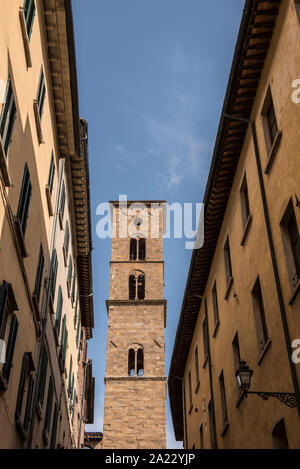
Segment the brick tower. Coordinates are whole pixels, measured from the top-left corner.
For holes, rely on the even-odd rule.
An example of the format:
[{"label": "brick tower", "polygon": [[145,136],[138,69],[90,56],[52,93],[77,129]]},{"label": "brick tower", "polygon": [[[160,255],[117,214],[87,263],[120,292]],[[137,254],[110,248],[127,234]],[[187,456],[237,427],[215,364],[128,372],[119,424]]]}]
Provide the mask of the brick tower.
[{"label": "brick tower", "polygon": [[111,202],[114,235],[112,241],[110,284],[110,294],[107,302],[108,322],[107,354],[105,384],[105,399],[103,445],[103,449],[162,449],[166,447],[166,418],[165,411],[166,389],[164,329],[166,325],[166,302],[163,298],[164,277],[163,238],[165,211],[165,201],[124,202]]}]

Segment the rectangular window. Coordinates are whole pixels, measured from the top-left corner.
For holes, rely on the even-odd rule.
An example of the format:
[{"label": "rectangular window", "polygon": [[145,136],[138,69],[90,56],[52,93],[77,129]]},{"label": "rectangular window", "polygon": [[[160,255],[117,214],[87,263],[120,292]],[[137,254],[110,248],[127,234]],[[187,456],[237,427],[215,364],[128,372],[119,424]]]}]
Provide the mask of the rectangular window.
[{"label": "rectangular window", "polygon": [[81,324],[81,316],[79,311],[79,313],[77,325],[76,338],[76,343],[78,349],[79,347],[80,332]]},{"label": "rectangular window", "polygon": [[198,392],[199,386],[200,386],[199,369],[198,349],[198,347],[196,347],[195,352],[195,367],[196,385],[196,391],[194,392]]},{"label": "rectangular window", "polygon": [[24,11],[26,26],[28,37],[29,41],[30,40],[35,14],[35,4],[34,0],[25,0],[24,3]]},{"label": "rectangular window", "polygon": [[203,428],[203,424],[201,424],[199,432],[200,434],[200,449],[204,449],[204,437]]},{"label": "rectangular window", "polygon": [[65,256],[67,260],[69,249],[69,247],[70,233],[68,219],[66,222],[65,229],[64,244]]},{"label": "rectangular window", "polygon": [[234,373],[238,369],[239,369],[241,361],[240,348],[238,334],[237,332],[232,343],[233,351]]},{"label": "rectangular window", "polygon": [[[0,339],[4,348],[5,357],[0,356],[0,385],[1,389],[5,390],[7,389],[11,370],[13,363],[13,359],[16,340],[18,329],[18,321],[16,315],[12,313],[18,309],[14,299],[14,297],[11,285],[4,281],[3,280],[0,290]],[[0,353],[1,353],[2,348],[1,346]],[[1,361],[4,362],[2,366]]]},{"label": "rectangular window", "polygon": [[66,194],[65,189],[65,184],[63,180],[63,182],[61,191],[60,204],[60,212],[61,218],[63,221],[65,205]]},{"label": "rectangular window", "polygon": [[30,175],[27,164],[25,166],[22,184],[18,207],[17,216],[19,220],[23,236],[25,236],[26,229],[30,203],[32,192],[32,187],[31,182]]},{"label": "rectangular window", "polygon": [[216,441],[216,436],[215,427],[213,410],[212,405],[212,401],[210,401],[208,405],[208,411],[209,425],[210,441],[210,445],[211,449],[215,449],[217,448]]},{"label": "rectangular window", "polygon": [[48,389],[48,393],[47,400],[45,417],[44,424],[44,431],[48,436],[50,433],[50,427],[52,410],[53,398],[53,393],[54,389],[53,388],[53,384],[52,377],[50,376]]},{"label": "rectangular window", "polygon": [[263,299],[260,282],[259,278],[258,278],[252,291],[252,295],[254,311],[256,327],[258,343],[261,350],[263,350],[269,338],[266,320],[265,310],[264,306]]},{"label": "rectangular window", "polygon": [[36,277],[34,290],[34,294],[36,298],[38,304],[39,304],[40,296],[42,281],[44,265],[44,256],[42,244],[41,243],[40,248],[38,263]]},{"label": "rectangular window", "polygon": [[266,146],[268,155],[270,156],[270,153],[276,138],[278,134],[278,128],[274,106],[270,87],[269,86],[266,96],[262,110],[262,121],[265,138]]},{"label": "rectangular window", "polygon": [[72,355],[70,355],[69,373],[68,388],[68,393],[70,399],[71,397],[72,381],[72,370],[73,362]]},{"label": "rectangular window", "polygon": [[245,229],[250,216],[250,210],[249,197],[247,181],[246,175],[245,174],[240,190],[241,208],[242,216],[243,228]]},{"label": "rectangular window", "polygon": [[191,413],[193,407],[192,390],[192,384],[191,371],[189,371],[188,378],[189,395],[190,406],[189,413]]},{"label": "rectangular window", "polygon": [[[25,353],[23,357],[21,370],[19,384],[16,407],[15,414],[15,419],[17,423],[18,428],[21,432],[23,437],[26,438],[28,427],[30,413],[32,400],[32,396],[34,384],[34,374],[33,376],[34,368],[31,353]],[[23,405],[24,401],[27,404]]]},{"label": "rectangular window", "polygon": [[221,402],[222,422],[222,430],[223,432],[228,423],[228,413],[227,408],[226,393],[225,388],[224,375],[223,371],[222,371],[219,377],[220,397]]},{"label": "rectangular window", "polygon": [[295,0],[295,9],[297,16],[299,24],[300,22],[300,0]]},{"label": "rectangular window", "polygon": [[224,248],[225,267],[226,276],[226,280],[227,284],[228,285],[230,281],[233,277],[232,271],[231,254],[230,249],[229,238],[227,238]]},{"label": "rectangular window", "polygon": [[12,136],[13,130],[16,117],[16,107],[11,80],[9,76],[6,91],[5,100],[2,109],[0,120],[0,133],[2,141],[4,152],[7,158]]},{"label": "rectangular window", "polygon": [[218,301],[217,292],[216,281],[215,281],[213,286],[212,293],[213,310],[214,316],[214,318],[215,326],[218,322],[219,324],[219,314]]},{"label": "rectangular window", "polygon": [[71,296],[72,306],[74,306],[75,297],[76,283],[77,274],[76,269],[74,264],[74,271],[73,276],[72,289]]},{"label": "rectangular window", "polygon": [[63,298],[61,286],[59,286],[57,300],[56,317],[55,326],[57,333],[57,337],[59,337],[60,331],[61,320],[63,303]]},{"label": "rectangular window", "polygon": [[299,230],[296,218],[292,198],[288,204],[283,217],[281,221],[281,231],[284,249],[286,258],[286,262],[288,273],[289,279],[292,289],[296,287],[300,278],[300,241]]},{"label": "rectangular window", "polygon": [[67,279],[69,287],[69,289],[71,288],[71,284],[73,268],[72,258],[70,254],[69,258],[68,273]]},{"label": "rectangular window", "polygon": [[53,418],[51,436],[50,445],[50,449],[56,449],[56,438],[57,434],[58,418],[59,414],[57,404],[55,403],[54,407]]},{"label": "rectangular window", "polygon": [[41,371],[38,386],[38,401],[39,403],[41,408],[42,408],[44,400],[45,387],[47,374],[48,364],[48,357],[46,348],[45,344],[43,344],[42,351],[42,356]]},{"label": "rectangular window", "polygon": [[53,152],[52,152],[50,164],[48,180],[49,192],[50,190],[50,195],[52,195],[55,172],[55,169],[54,156]]},{"label": "rectangular window", "polygon": [[51,267],[50,272],[50,291],[52,302],[54,301],[56,284],[57,273],[58,265],[57,254],[55,248],[52,255]]},{"label": "rectangular window", "polygon": [[42,66],[41,70],[38,88],[36,101],[37,101],[38,108],[40,120],[42,117],[42,116],[44,105],[45,98],[46,92],[45,82],[44,75],[43,67]]},{"label": "rectangular window", "polygon": [[66,355],[67,346],[68,340],[68,331],[66,325],[66,315],[64,315],[63,320],[62,330],[61,335],[61,358],[63,366],[65,365]]}]

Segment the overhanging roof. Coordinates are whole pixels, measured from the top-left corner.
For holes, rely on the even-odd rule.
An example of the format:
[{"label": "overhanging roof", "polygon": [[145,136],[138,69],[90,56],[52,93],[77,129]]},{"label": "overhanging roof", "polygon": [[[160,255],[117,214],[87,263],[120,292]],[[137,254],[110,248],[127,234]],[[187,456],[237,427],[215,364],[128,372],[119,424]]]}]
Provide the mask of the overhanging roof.
[{"label": "overhanging roof", "polygon": [[86,328],[86,335],[87,339],[91,338],[94,325],[92,273],[92,267],[91,254],[92,248],[90,210],[90,198],[88,152],[88,130],[87,121],[79,118],[78,91],[76,65],[76,59],[71,0],[42,0],[44,19],[49,60],[49,68],[53,98],[54,111],[58,145],[59,157],[67,159],[65,167],[69,194],[71,195],[69,205],[71,213],[72,238],[74,239],[74,248],[77,264],[81,318],[82,326]]},{"label": "overhanging roof", "polygon": [[246,0],[232,66],[217,135],[213,157],[204,198],[205,207],[204,238],[204,244],[201,249],[193,251],[172,356],[168,381],[171,410],[176,440],[183,440],[184,433],[183,425],[182,381],[186,362],[205,288],[228,201],[238,162],[243,146],[248,124],[243,122],[227,119],[224,113],[250,119],[253,105],[278,14],[281,0]]}]

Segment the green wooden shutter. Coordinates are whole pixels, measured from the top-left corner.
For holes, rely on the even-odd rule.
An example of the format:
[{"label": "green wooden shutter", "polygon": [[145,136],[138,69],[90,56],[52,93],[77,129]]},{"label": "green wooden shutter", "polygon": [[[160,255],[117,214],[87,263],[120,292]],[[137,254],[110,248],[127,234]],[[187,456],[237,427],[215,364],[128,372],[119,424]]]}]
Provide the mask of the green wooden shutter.
[{"label": "green wooden shutter", "polygon": [[32,31],[33,24],[36,10],[35,9],[35,5],[34,0],[25,0],[24,5],[24,9],[25,19],[28,37],[30,41],[30,39]]},{"label": "green wooden shutter", "polygon": [[29,423],[31,406],[32,401],[32,397],[34,385],[34,377],[31,373],[28,386],[27,397],[26,405],[25,410],[23,426],[24,429],[27,433]]},{"label": "green wooden shutter", "polygon": [[44,425],[44,430],[45,430],[49,433],[50,428],[51,416],[52,411],[53,395],[53,384],[52,379],[50,376],[49,382],[48,393],[46,409]]},{"label": "green wooden shutter", "polygon": [[42,357],[41,369],[38,386],[38,401],[40,402],[41,406],[43,405],[45,389],[46,380],[48,364],[48,357],[46,348],[45,344],[43,344]]},{"label": "green wooden shutter", "polygon": [[71,389],[71,385],[72,369],[72,364],[73,366],[72,358],[72,354],[70,357],[69,375],[68,386],[69,397],[71,397],[70,395]]},{"label": "green wooden shutter", "polygon": [[13,93],[12,84],[9,76],[6,91],[5,101],[2,109],[0,121],[0,133],[2,140],[4,150],[6,157],[7,157],[12,135],[14,125],[16,117],[16,107]]},{"label": "green wooden shutter", "polygon": [[44,105],[46,91],[45,84],[45,80],[44,76],[43,67],[41,69],[39,84],[37,94],[37,100],[39,112],[40,119],[42,116]]},{"label": "green wooden shutter", "polygon": [[50,192],[50,195],[52,195],[53,185],[55,172],[54,155],[52,150],[50,166],[49,170],[48,183],[48,184]]},{"label": "green wooden shutter", "polygon": [[52,428],[50,445],[50,449],[55,449],[56,447],[57,426],[58,422],[58,418],[59,414],[57,405],[55,402],[53,417]]}]

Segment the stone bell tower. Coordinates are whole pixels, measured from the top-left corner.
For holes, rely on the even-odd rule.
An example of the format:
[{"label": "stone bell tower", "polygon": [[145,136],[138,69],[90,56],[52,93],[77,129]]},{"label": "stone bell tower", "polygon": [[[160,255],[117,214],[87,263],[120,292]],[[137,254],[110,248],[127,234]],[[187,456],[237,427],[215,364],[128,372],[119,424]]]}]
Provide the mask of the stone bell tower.
[{"label": "stone bell tower", "polygon": [[166,325],[166,302],[163,298],[164,276],[163,245],[163,236],[165,221],[165,201],[124,202],[111,202],[113,234],[112,245],[110,279],[110,294],[107,302],[108,322],[107,354],[105,384],[105,398],[103,444],[103,449],[162,449],[166,447],[166,417],[165,412],[166,390],[164,329]]}]

